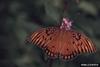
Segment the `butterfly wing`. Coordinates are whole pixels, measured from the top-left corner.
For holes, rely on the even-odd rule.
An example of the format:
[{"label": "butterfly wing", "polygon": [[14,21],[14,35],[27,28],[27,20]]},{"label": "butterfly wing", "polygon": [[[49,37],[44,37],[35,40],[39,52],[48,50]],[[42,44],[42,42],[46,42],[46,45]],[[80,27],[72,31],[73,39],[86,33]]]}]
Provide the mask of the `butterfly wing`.
[{"label": "butterfly wing", "polygon": [[61,50],[60,53],[60,57],[64,59],[70,59],[77,55],[83,53],[87,53],[85,52],[89,53],[94,52],[96,51],[95,47],[93,43],[88,37],[81,33],[79,33],[75,31],[69,31],[71,30],[64,32],[63,31],[63,36],[65,37],[62,38],[63,42],[63,46],[60,48],[64,48],[59,50]]},{"label": "butterfly wing", "polygon": [[32,34],[28,36],[27,41],[34,44],[39,47],[43,49],[46,53],[47,55],[52,57],[53,58],[57,58],[58,50],[58,49],[57,45],[58,47],[57,43],[58,39],[57,41],[58,34],[57,34],[59,30],[57,29],[59,28],[53,27],[47,27],[49,28],[44,28],[32,33]]},{"label": "butterfly wing", "polygon": [[60,47],[59,52],[59,58],[66,60],[73,58],[75,55],[76,57],[75,52],[75,46],[73,46],[72,41],[71,43],[72,39],[70,35],[72,34],[68,31],[70,30],[66,31],[67,30],[61,30],[60,32],[60,36],[61,35],[59,39],[60,39],[59,42]]},{"label": "butterfly wing", "polygon": [[74,42],[76,42],[72,44],[76,44],[74,45],[78,47],[77,48],[79,51],[79,53],[91,53],[96,52],[96,48],[94,44],[87,36],[82,33],[76,32],[74,31],[72,35],[73,39]]}]

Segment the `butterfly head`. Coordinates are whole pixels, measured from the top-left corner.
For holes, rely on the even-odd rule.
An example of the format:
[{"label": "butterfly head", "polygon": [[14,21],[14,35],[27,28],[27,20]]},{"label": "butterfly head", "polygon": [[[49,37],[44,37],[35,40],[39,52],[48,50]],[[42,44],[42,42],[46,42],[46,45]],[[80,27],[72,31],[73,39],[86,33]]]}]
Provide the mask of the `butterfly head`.
[{"label": "butterfly head", "polygon": [[72,25],[72,21],[69,21],[71,20],[67,18],[63,18],[62,23],[60,27],[60,29],[70,30]]}]

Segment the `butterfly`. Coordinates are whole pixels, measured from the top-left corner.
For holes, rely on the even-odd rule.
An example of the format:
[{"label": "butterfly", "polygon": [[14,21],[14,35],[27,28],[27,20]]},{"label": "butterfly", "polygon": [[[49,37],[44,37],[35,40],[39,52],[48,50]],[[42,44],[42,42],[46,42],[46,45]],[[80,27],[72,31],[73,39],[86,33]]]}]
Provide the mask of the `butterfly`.
[{"label": "butterfly", "polygon": [[53,59],[57,58],[67,60],[71,59],[79,54],[86,53],[91,53],[96,52],[96,48],[94,44],[86,35],[75,30],[71,29],[72,23],[73,22],[69,21],[69,19],[63,18],[63,21],[60,27],[52,27],[42,28],[34,32],[32,32],[32,34],[28,36],[26,40],[31,43],[35,45],[44,50],[47,55],[51,58],[55,58]]}]

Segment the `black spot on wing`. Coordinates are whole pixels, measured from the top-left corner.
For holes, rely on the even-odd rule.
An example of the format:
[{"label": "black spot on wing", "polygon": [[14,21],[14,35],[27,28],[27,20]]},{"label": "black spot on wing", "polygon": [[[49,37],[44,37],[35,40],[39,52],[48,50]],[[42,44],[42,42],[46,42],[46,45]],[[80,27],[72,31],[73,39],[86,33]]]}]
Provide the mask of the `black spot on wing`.
[{"label": "black spot on wing", "polygon": [[78,41],[81,39],[81,34],[79,33],[73,33],[72,36],[74,38]]},{"label": "black spot on wing", "polygon": [[47,35],[48,36],[52,34],[56,31],[56,28],[52,27],[47,27],[49,28],[46,28],[45,32]]}]

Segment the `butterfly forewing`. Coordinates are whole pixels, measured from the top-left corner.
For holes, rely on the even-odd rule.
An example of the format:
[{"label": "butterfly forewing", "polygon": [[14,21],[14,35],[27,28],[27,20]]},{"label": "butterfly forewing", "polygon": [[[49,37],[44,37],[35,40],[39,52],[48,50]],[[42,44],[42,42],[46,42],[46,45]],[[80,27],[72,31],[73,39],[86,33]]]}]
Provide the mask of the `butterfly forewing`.
[{"label": "butterfly forewing", "polygon": [[78,49],[77,53],[86,53],[87,52],[88,53],[97,51],[95,49],[94,43],[86,36],[82,33],[81,33],[74,31],[73,31],[72,35],[72,39],[73,43],[76,47],[77,51]]},{"label": "butterfly forewing", "polygon": [[59,34],[63,36],[61,36],[59,41],[62,43],[60,44],[61,46],[59,50],[60,50],[59,53],[60,51],[60,55],[59,56],[63,59],[70,59],[74,57],[79,54],[84,53],[91,53],[96,51],[96,49],[93,42],[86,36],[82,33],[81,33],[71,30],[66,31],[64,30],[62,31],[61,29],[62,32]]},{"label": "butterfly forewing", "polygon": [[58,52],[58,44],[57,46],[58,42],[58,41],[57,37],[60,35],[57,34],[59,30],[57,27],[49,27],[51,28],[47,27],[49,28],[45,28],[38,30],[40,31],[33,32],[29,37],[28,35],[27,41],[29,41],[29,42],[34,44],[43,49],[44,51],[45,49],[46,54],[49,56],[55,57],[56,59]]}]

